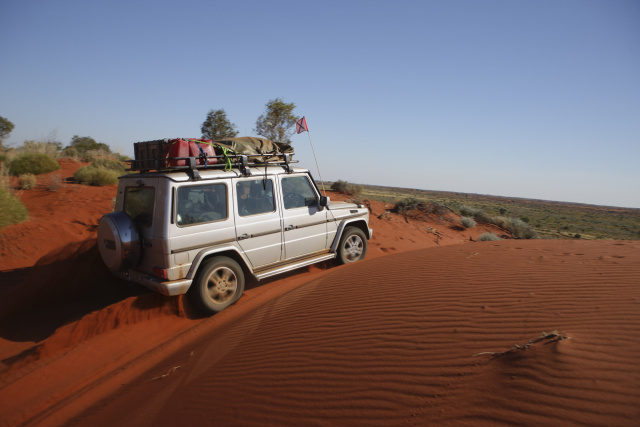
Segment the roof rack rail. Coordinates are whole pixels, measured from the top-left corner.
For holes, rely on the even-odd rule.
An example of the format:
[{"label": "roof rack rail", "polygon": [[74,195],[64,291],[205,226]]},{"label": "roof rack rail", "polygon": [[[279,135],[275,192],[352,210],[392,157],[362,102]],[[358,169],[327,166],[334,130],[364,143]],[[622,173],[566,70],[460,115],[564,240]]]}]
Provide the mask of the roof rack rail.
[{"label": "roof rack rail", "polygon": [[[201,179],[198,170],[211,169],[224,169],[231,170],[236,169],[246,176],[251,176],[251,167],[282,166],[286,172],[292,173],[291,164],[299,162],[292,160],[293,152],[273,152],[253,154],[241,154],[233,152],[223,148],[223,154],[219,156],[221,146],[209,143],[203,144],[205,149],[198,143],[198,155],[184,156],[171,156],[171,150],[167,150],[167,144],[171,143],[169,139],[142,142],[134,143],[134,149],[135,159],[127,161],[130,167],[126,171],[152,172],[185,171],[194,179]],[[179,154],[194,154],[194,151],[187,151]]]}]

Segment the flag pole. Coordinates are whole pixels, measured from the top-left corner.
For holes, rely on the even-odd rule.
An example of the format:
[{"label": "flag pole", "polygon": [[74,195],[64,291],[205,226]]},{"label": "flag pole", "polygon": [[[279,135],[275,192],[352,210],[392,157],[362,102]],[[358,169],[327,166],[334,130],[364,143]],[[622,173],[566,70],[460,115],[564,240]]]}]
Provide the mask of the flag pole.
[{"label": "flag pole", "polygon": [[307,131],[314,158],[318,172],[319,177],[321,182],[323,192],[325,197],[326,197],[326,191],[324,185],[324,181],[322,178],[316,156],[312,141],[311,139],[309,130],[307,128]]},{"label": "flag pole", "polygon": [[326,191],[324,187],[324,181],[322,178],[317,159],[311,138],[307,123],[306,124],[306,119],[304,116],[296,122],[296,133],[299,134],[303,132],[307,132],[312,150],[312,151],[318,172],[318,175],[322,184],[322,190],[326,198]]}]

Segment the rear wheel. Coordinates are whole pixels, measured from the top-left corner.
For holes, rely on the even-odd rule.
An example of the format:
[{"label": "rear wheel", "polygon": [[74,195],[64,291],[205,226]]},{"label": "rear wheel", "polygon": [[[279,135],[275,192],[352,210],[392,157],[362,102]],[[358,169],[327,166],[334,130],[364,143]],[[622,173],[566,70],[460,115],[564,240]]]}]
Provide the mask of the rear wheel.
[{"label": "rear wheel", "polygon": [[206,314],[215,314],[232,304],[240,298],[244,290],[245,280],[243,271],[240,265],[232,259],[227,257],[216,257],[206,261],[196,279],[192,284],[187,294],[189,300]]},{"label": "rear wheel", "polygon": [[344,264],[364,259],[367,251],[367,240],[363,231],[356,227],[347,227],[343,232],[338,249],[337,259],[340,264]]}]

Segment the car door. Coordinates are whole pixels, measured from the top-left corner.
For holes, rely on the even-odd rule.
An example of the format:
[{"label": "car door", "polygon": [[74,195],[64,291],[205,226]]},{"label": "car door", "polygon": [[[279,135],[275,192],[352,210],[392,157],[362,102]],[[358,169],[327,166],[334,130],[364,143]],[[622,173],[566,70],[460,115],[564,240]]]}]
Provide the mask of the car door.
[{"label": "car door", "polygon": [[321,209],[318,204],[319,195],[307,174],[283,175],[279,176],[283,209],[282,213],[283,217],[284,259],[291,259],[326,250],[328,246],[327,235],[327,209]]},{"label": "car door", "polygon": [[282,223],[279,210],[276,204],[273,178],[237,178],[232,180],[235,195],[234,200],[234,206],[236,213],[236,237],[239,244],[254,268],[257,268],[278,262],[282,259]]}]

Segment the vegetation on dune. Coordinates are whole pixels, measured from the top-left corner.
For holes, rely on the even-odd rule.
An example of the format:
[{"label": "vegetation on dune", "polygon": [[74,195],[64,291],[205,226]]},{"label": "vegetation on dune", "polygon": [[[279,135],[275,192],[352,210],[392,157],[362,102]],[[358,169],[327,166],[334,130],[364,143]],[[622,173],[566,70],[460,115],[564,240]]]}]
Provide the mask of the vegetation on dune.
[{"label": "vegetation on dune", "polygon": [[434,218],[440,221],[444,220],[451,221],[450,215],[451,211],[449,208],[441,204],[428,202],[413,197],[409,197],[404,199],[396,201],[395,204],[394,212],[402,215],[406,218],[410,217],[417,220],[425,220],[428,218]]},{"label": "vegetation on dune", "polygon": [[359,196],[362,192],[363,186],[359,185],[355,185],[342,180],[339,180],[331,184],[330,190],[353,196]]},{"label": "vegetation on dune", "polygon": [[[46,141],[25,141],[22,146],[4,151],[0,156],[4,168],[8,170],[10,175],[19,176],[18,185],[21,189],[30,189],[35,187],[36,182],[35,175],[51,172],[61,168],[55,158],[70,158],[77,161],[90,162],[90,165],[79,169],[75,175],[76,181],[82,184],[94,185],[98,186],[116,184],[119,176],[125,173],[126,165],[122,162],[128,158],[112,152],[108,144],[96,142],[92,137],[80,137],[75,135],[68,146],[63,149],[63,145],[55,140],[55,135]],[[57,191],[62,185],[62,178],[58,173],[45,178],[42,183],[48,191]]]},{"label": "vegetation on dune", "polygon": [[7,139],[10,134],[14,128],[14,124],[10,121],[4,117],[0,116],[0,149],[4,148],[3,147],[4,140]]},{"label": "vegetation on dune", "polygon": [[81,137],[77,135],[74,135],[71,140],[70,144],[63,150],[63,155],[66,157],[73,157],[73,155],[82,156],[88,151],[100,150],[106,153],[111,153],[110,147],[104,143],[99,143],[92,138],[87,136],[85,137]]},{"label": "vegetation on dune", "polygon": [[23,174],[18,177],[19,188],[24,190],[31,189],[35,188],[36,184],[36,179],[35,175],[31,174]]},{"label": "vegetation on dune", "polygon": [[117,184],[119,176],[123,175],[125,172],[125,166],[123,163],[113,159],[107,158],[99,158],[94,161],[88,166],[83,167],[77,170],[74,177],[78,183],[96,186],[101,186]]},{"label": "vegetation on dune", "polygon": [[476,226],[477,224],[475,220],[472,217],[464,216],[460,218],[460,224],[465,228],[472,228]]},{"label": "vegetation on dune", "polygon": [[484,232],[486,233],[482,233],[477,239],[479,241],[494,241],[501,240],[500,236],[499,238],[495,233],[488,232]]},{"label": "vegetation on dune", "polygon": [[89,166],[81,168],[75,173],[74,177],[78,183],[83,184],[97,186],[101,186],[117,184],[120,175],[115,171],[104,168],[96,168]]},{"label": "vegetation on dune", "polygon": [[0,206],[3,206],[0,210],[0,228],[19,223],[26,220],[28,217],[28,211],[22,202],[6,188],[0,186]]},{"label": "vegetation on dune", "polygon": [[14,176],[17,176],[25,174],[30,174],[37,175],[54,171],[61,168],[55,158],[47,154],[34,152],[24,152],[14,157],[10,162],[9,173]]},{"label": "vegetation on dune", "polygon": [[528,228],[519,222],[524,222],[541,238],[566,239],[597,239],[640,240],[640,209],[612,207],[517,198],[450,192],[363,185],[363,191],[361,197],[394,205],[399,200],[411,198],[426,204],[435,204],[447,207],[464,216],[469,216],[479,223],[490,223],[489,219],[497,217],[511,218],[519,221],[512,221],[512,226],[528,232]]}]

